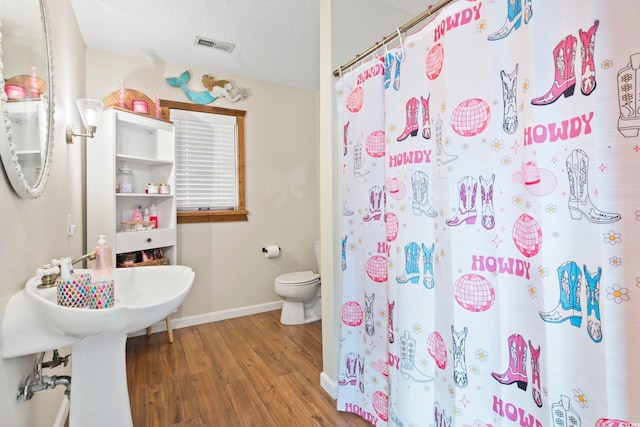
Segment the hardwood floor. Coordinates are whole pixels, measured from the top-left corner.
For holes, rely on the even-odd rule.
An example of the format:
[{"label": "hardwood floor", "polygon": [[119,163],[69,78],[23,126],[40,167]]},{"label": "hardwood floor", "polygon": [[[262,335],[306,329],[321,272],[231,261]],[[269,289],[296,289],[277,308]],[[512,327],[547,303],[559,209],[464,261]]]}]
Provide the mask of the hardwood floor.
[{"label": "hardwood floor", "polygon": [[371,425],[355,415],[336,411],[336,402],[320,387],[319,378],[322,368],[321,322],[294,326],[281,325],[279,321],[280,310],[175,330],[173,344],[169,344],[166,333],[130,338],[127,343],[127,372],[134,427],[306,427],[310,426],[363,427]]}]

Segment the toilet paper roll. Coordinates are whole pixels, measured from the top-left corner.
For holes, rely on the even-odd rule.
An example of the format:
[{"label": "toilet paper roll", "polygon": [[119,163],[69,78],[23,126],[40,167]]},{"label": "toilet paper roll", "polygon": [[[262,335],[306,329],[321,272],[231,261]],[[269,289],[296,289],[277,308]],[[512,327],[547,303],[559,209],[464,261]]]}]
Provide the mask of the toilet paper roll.
[{"label": "toilet paper roll", "polygon": [[279,246],[275,245],[269,245],[265,247],[261,250],[264,252],[266,258],[272,258],[276,257],[280,255],[280,250]]}]

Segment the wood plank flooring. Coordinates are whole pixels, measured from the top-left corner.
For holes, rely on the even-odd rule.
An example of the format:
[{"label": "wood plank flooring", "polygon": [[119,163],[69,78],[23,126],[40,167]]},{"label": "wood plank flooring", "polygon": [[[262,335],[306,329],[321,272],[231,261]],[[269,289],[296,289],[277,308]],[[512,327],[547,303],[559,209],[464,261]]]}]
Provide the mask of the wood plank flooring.
[{"label": "wood plank flooring", "polygon": [[370,425],[358,416],[336,411],[336,402],[320,387],[319,378],[322,368],[321,321],[305,325],[287,326],[279,323],[280,310],[260,314],[174,330],[174,344],[169,344],[166,333],[130,338],[127,342],[127,375],[134,427],[309,427],[314,426],[337,427],[365,427]]}]

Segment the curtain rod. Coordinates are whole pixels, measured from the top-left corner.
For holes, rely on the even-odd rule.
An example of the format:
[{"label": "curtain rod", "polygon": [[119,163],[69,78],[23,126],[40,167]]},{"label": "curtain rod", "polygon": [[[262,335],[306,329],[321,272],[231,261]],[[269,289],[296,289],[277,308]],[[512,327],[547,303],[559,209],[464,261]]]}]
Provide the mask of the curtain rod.
[{"label": "curtain rod", "polygon": [[341,72],[358,62],[362,58],[374,52],[382,46],[396,39],[399,35],[401,33],[405,32],[423,21],[436,12],[455,0],[442,0],[403,25],[399,27],[397,31],[390,34],[382,39],[382,42],[378,42],[374,45],[337,69],[333,71],[333,76],[339,76]]}]

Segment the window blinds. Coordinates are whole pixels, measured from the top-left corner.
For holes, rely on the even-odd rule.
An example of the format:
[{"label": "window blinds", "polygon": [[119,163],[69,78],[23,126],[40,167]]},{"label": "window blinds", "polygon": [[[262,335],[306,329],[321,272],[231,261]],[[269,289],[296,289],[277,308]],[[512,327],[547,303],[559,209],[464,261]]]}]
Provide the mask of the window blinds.
[{"label": "window blinds", "polygon": [[170,109],[170,120],[174,123],[176,135],[176,199],[178,211],[236,210],[238,205],[237,170],[236,117],[230,116]]}]

